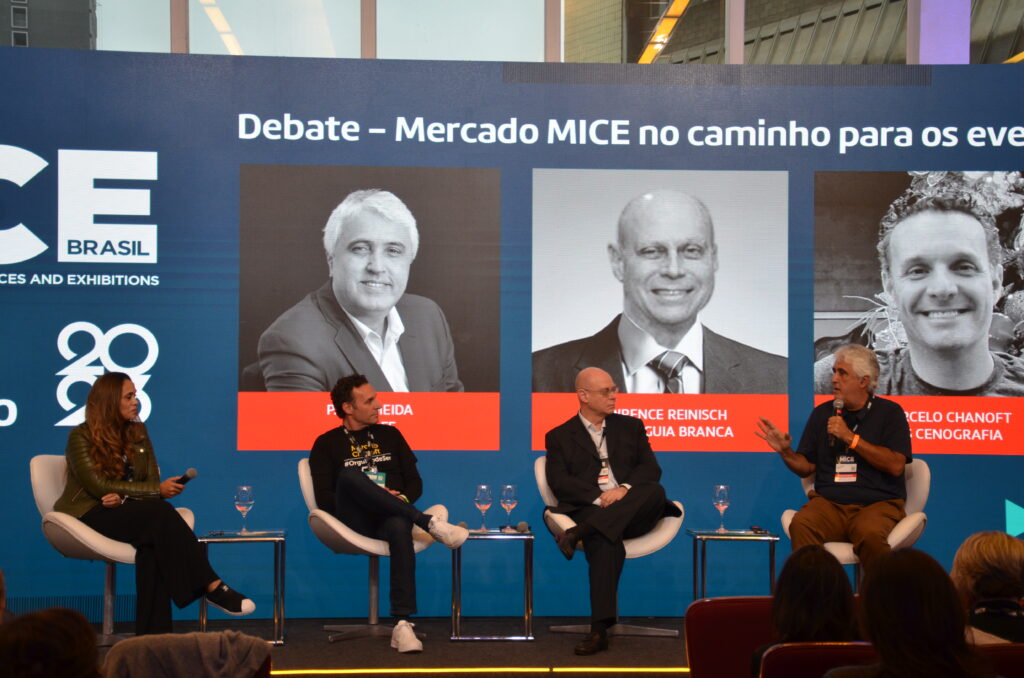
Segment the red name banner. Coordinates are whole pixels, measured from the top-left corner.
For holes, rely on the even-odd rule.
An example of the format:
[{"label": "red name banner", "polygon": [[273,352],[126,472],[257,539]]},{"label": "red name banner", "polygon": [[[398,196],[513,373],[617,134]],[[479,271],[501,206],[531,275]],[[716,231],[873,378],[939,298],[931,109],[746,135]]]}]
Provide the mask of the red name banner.
[{"label": "red name banner", "polygon": [[[784,431],[788,425],[788,396],[784,394],[771,395],[729,394],[618,394],[615,412],[640,418],[645,422],[652,448],[656,451],[746,452],[771,452],[766,443],[756,435],[758,417],[766,417]],[[576,393],[533,393],[532,450],[545,450],[544,437],[547,431],[564,422],[579,410]]]},{"label": "red name banner", "polygon": [[[397,426],[414,451],[427,450],[462,450],[485,451],[498,450],[500,445],[500,393],[407,393],[379,392],[378,399],[383,406],[380,412],[380,423]],[[238,397],[238,450],[266,450],[275,451],[308,450],[319,435],[341,424],[327,392],[239,392]],[[453,419],[452,412],[458,412],[460,416]]]},{"label": "red name banner", "polygon": [[[1024,398],[999,397],[921,396],[883,396],[900,404],[906,412],[912,436],[913,454],[964,454],[1023,455],[1022,434],[1024,430]],[[815,404],[833,400],[833,396],[816,395]]]}]

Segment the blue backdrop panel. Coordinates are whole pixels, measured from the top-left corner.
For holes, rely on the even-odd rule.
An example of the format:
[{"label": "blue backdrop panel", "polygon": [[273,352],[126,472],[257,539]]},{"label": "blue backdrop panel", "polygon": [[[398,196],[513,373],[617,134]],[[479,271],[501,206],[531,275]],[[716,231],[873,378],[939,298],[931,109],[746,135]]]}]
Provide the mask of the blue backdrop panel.
[{"label": "blue backdrop panel", "polygon": [[[426,488],[422,504],[446,503],[455,519],[479,520],[470,500],[475,483],[516,483],[522,499],[513,516],[537,528],[535,609],[539,615],[587,615],[584,560],[565,563],[543,530],[530,453],[531,194],[534,169],[736,170],[788,172],[788,306],[775,319],[788,336],[790,419],[796,436],[812,405],[814,174],[822,171],[1019,170],[1021,132],[977,147],[966,142],[968,127],[1018,127],[1024,117],[1020,68],[1010,67],[729,67],[669,68],[210,57],[0,49],[0,77],[8,94],[0,113],[0,447],[0,471],[7,480],[0,557],[12,603],[98,595],[103,587],[100,566],[62,559],[43,539],[28,482],[28,458],[39,453],[62,453],[68,430],[61,422],[81,408],[91,377],[115,364],[133,371],[152,407],[147,420],[165,474],[196,466],[201,473],[178,502],[196,510],[198,532],[240,525],[231,501],[235,485],[254,484],[257,498],[249,526],[288,529],[288,616],[358,616],[365,612],[366,559],[332,555],[310,535],[294,469],[306,450],[238,452],[235,443],[239,376],[240,178],[242,167],[296,165],[345,167],[480,168],[498,172],[500,187],[500,451],[418,450]],[[778,528],[781,511],[801,505],[800,485],[773,454],[754,452],[660,452],[667,493],[686,505],[685,527],[714,527],[711,485],[728,482],[734,494],[726,525]],[[1007,502],[1024,503],[1019,456],[930,455],[933,479],[928,529],[918,545],[949,566],[956,546],[971,531],[1003,528]],[[660,553],[626,566],[621,595],[627,615],[681,615],[691,599],[690,541],[682,535]],[[465,613],[519,613],[517,554],[480,548],[466,557]],[[709,594],[766,593],[765,555],[760,549],[711,547]],[[270,555],[225,546],[212,552],[214,564],[230,583],[253,595],[263,616],[270,612]],[[277,139],[238,130],[242,113],[266,120],[354,121],[349,140]],[[445,616],[449,609],[450,554],[436,545],[419,557],[420,613]],[[715,145],[714,127],[740,126],[794,129],[787,144]],[[489,144],[460,135],[466,123],[504,125],[505,139]],[[928,127],[951,128],[944,146],[925,143]],[[885,127],[907,127],[909,145],[875,133]],[[587,136],[565,137],[567,120]],[[292,224],[281,223],[278,238],[288,241]],[[451,412],[453,429],[466,413]],[[73,241],[96,240],[95,251]],[[660,142],[641,135],[648,125]],[[119,590],[133,591],[127,574]]]}]

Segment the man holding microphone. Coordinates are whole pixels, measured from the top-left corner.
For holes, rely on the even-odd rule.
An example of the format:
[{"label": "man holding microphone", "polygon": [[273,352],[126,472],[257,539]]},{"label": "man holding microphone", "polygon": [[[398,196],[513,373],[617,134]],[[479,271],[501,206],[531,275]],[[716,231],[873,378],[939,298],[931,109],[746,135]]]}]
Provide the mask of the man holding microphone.
[{"label": "man holding microphone", "polygon": [[832,385],[835,401],[822,403],[811,412],[796,451],[791,448],[791,435],[778,429],[768,419],[761,418],[757,434],[775,450],[789,469],[801,477],[814,476],[814,489],[809,495],[809,500],[797,513],[790,526],[793,549],[833,541],[850,541],[866,571],[876,559],[890,550],[886,537],[905,514],[906,492],[903,469],[911,459],[911,437],[905,412],[897,403],[873,395],[880,371],[875,353],[866,347],[851,344],[839,348],[834,355]]}]

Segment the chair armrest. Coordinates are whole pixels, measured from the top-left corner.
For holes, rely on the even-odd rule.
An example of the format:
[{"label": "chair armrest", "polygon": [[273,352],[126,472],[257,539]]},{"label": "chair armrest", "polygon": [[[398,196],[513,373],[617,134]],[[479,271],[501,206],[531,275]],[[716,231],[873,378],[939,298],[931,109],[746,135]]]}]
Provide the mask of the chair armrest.
[{"label": "chair armrest", "polygon": [[783,530],[787,537],[791,539],[790,532],[790,525],[797,511],[792,509],[784,511],[781,517],[781,522]]},{"label": "chair armrest", "polygon": [[47,539],[55,549],[63,555],[71,558],[130,564],[135,563],[135,548],[129,544],[111,539],[101,534],[78,519],[66,513],[52,511],[45,514],[42,521],[42,529]]},{"label": "chair armrest", "polygon": [[568,515],[554,512],[550,508],[546,508],[543,513],[543,517],[545,524],[551,533],[556,536],[577,525]]},{"label": "chair armrest", "polygon": [[647,533],[638,537],[624,540],[626,559],[642,557],[653,553],[661,549],[673,540],[681,527],[684,517],[683,505],[678,500],[673,502],[680,511],[681,516],[666,516],[660,519],[653,529]]},{"label": "chair armrest", "polygon": [[315,509],[309,513],[308,518],[311,529],[322,543],[336,553],[343,553],[359,555],[371,555],[386,556],[390,555],[389,546],[385,541],[364,536],[351,529],[331,514],[321,509]]},{"label": "chair armrest", "polygon": [[193,532],[195,528],[195,517],[193,512],[191,509],[183,507],[176,507],[176,511],[180,514],[182,518],[189,527]]},{"label": "chair armrest", "polygon": [[922,512],[916,512],[908,515],[897,524],[890,533],[887,540],[891,548],[895,550],[910,547],[917,541],[923,532],[927,521],[926,514]]}]

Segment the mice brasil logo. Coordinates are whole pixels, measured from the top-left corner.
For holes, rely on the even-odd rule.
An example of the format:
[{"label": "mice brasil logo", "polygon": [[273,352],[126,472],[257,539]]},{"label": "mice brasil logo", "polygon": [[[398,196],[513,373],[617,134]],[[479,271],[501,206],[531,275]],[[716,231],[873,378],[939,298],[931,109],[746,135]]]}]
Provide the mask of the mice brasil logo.
[{"label": "mice brasil logo", "polygon": [[[143,217],[150,215],[150,190],[145,188],[128,188],[117,186],[97,186],[95,182],[153,181],[157,179],[157,152],[148,152],[59,149],[57,163],[57,262],[153,264],[157,262],[157,224],[94,223],[94,216]],[[33,259],[49,249],[49,245],[29,226],[19,221],[16,225],[0,229],[0,265],[15,264]],[[11,182],[21,188],[50,165],[47,160],[32,152],[16,146],[0,145],[0,180]]]}]

